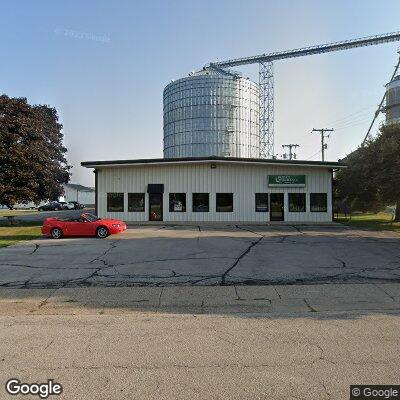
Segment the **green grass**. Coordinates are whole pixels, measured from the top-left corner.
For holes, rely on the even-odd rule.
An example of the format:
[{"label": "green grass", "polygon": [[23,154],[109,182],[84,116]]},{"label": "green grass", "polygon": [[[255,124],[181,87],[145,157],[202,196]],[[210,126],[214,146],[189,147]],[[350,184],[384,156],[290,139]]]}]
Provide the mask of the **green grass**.
[{"label": "green grass", "polygon": [[14,210],[4,209],[0,209],[0,217],[11,216],[12,216],[31,215],[40,213],[38,211],[33,209],[21,210]]},{"label": "green grass", "polygon": [[392,222],[392,215],[388,213],[381,212],[376,214],[372,213],[367,213],[353,214],[350,220],[348,216],[346,219],[342,213],[337,218],[335,215],[335,220],[348,226],[360,229],[375,230],[379,231],[386,230],[395,232],[400,233],[400,222]]},{"label": "green grass", "polygon": [[0,221],[0,247],[5,247],[16,243],[20,241],[31,240],[37,238],[41,236],[41,222],[29,222],[15,221],[12,226],[6,221]]}]

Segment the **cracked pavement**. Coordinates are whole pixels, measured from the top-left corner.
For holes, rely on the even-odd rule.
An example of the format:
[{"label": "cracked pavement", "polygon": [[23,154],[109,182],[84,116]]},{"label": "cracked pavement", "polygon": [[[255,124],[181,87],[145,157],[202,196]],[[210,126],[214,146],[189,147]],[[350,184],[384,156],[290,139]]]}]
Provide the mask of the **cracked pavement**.
[{"label": "cracked pavement", "polygon": [[91,239],[37,240],[0,250],[0,399],[11,398],[4,391],[4,383],[13,376],[26,382],[42,382],[52,379],[64,385],[60,400],[203,399],[345,400],[349,398],[349,385],[354,384],[398,384],[400,328],[399,236],[388,232],[371,232],[350,230],[340,226],[321,227],[301,226],[196,226],[136,227],[105,240]]},{"label": "cracked pavement", "polygon": [[16,377],[25,382],[43,382],[50,378],[63,385],[63,393],[59,399],[110,399],[114,400],[135,399],[264,399],[285,400],[296,399],[311,400],[348,399],[350,384],[398,384],[399,371],[398,345],[400,338],[400,320],[397,315],[352,315],[311,318],[302,316],[273,318],[178,314],[132,314],[114,315],[36,315],[0,318],[0,399],[11,398],[4,392],[4,382],[11,377]]},{"label": "cracked pavement", "polygon": [[6,248],[0,249],[0,286],[11,288],[51,288],[100,286],[151,286],[188,285],[293,284],[387,282],[400,282],[400,236],[394,233],[351,230],[342,226],[268,226],[264,225],[186,226],[161,225],[129,228],[125,233],[102,240],[94,238],[67,238],[59,240],[41,239]]}]

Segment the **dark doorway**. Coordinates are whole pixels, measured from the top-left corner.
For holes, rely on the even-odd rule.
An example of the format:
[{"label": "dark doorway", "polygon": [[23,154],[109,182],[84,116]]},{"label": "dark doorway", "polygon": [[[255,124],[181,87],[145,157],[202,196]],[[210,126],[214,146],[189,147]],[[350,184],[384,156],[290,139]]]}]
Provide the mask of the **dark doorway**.
[{"label": "dark doorway", "polygon": [[282,193],[271,193],[270,196],[270,221],[284,221],[284,194]]},{"label": "dark doorway", "polygon": [[152,221],[163,221],[163,194],[161,193],[149,193],[149,220]]}]

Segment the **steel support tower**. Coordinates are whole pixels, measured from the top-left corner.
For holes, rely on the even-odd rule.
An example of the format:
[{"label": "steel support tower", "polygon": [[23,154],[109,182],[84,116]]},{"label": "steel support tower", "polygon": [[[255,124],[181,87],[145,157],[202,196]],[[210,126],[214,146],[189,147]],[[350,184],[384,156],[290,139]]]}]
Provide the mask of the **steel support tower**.
[{"label": "steel support tower", "polygon": [[263,158],[273,158],[274,154],[274,91],[273,62],[259,62],[259,79],[260,113],[259,117],[260,131],[260,156]]},{"label": "steel support tower", "polygon": [[226,68],[244,65],[259,63],[260,108],[260,145],[262,158],[274,158],[274,91],[273,68],[273,61],[281,60],[285,59],[349,49],[398,41],[400,40],[400,32],[389,33],[349,40],[325,44],[292,50],[259,55],[210,63],[209,67],[220,68]]}]

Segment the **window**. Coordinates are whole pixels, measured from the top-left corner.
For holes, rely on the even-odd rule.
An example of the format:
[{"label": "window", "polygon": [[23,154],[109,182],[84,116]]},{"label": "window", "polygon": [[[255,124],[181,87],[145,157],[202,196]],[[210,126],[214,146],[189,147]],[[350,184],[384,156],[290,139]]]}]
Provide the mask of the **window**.
[{"label": "window", "polygon": [[172,212],[186,212],[186,193],[170,193],[169,196],[169,211]]},{"label": "window", "polygon": [[128,212],[144,212],[145,210],[145,194],[143,193],[128,193]]},{"label": "window", "polygon": [[193,212],[209,212],[209,193],[193,193],[192,196],[192,208]]},{"label": "window", "polygon": [[107,193],[107,212],[123,212],[124,210],[124,193]]},{"label": "window", "polygon": [[219,212],[233,212],[233,194],[231,193],[217,193],[216,196],[216,211]]},{"label": "window", "polygon": [[313,212],[327,212],[327,194],[325,193],[311,193],[310,196],[310,211]]},{"label": "window", "polygon": [[255,196],[255,208],[256,212],[268,212],[268,193],[256,193]]},{"label": "window", "polygon": [[289,204],[289,212],[305,212],[306,210],[306,194],[304,193],[290,193],[288,194]]}]

